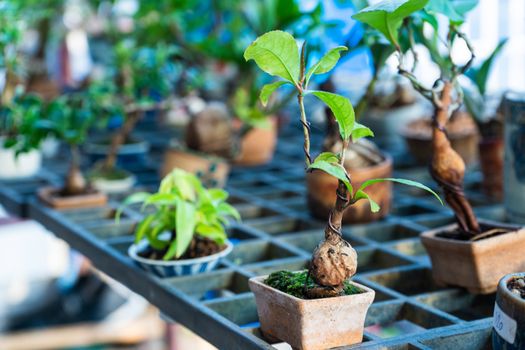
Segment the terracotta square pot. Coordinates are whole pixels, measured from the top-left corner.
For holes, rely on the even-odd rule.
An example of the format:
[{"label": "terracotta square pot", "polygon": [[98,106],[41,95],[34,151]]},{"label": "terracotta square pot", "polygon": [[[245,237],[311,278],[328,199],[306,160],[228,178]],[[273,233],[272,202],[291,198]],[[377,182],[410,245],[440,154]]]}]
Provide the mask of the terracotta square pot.
[{"label": "terracotta square pot", "polygon": [[375,296],[375,292],[368,287],[352,282],[352,284],[362,289],[364,293],[340,297],[317,299],[300,299],[282,292],[263,283],[267,276],[253,277],[249,281],[250,288],[255,295],[261,331],[266,338],[288,342],[294,349],[305,350],[312,350],[323,349],[359,343],[362,341],[364,324],[367,311]]},{"label": "terracotta square pot", "polygon": [[43,202],[56,209],[69,209],[84,208],[102,206],[107,203],[107,195],[101,192],[95,191],[91,193],[76,196],[62,197],[57,195],[60,189],[53,187],[45,187],[38,190],[38,198]]},{"label": "terracotta square pot", "polygon": [[457,228],[457,223],[424,232],[421,236],[422,242],[429,255],[432,262],[432,271],[435,281],[439,283],[463,287],[476,294],[488,294],[496,291],[499,280],[506,274],[525,270],[525,229],[518,226],[481,220],[479,224],[512,230],[511,232],[476,241],[464,241],[435,237],[439,233],[453,230]]}]

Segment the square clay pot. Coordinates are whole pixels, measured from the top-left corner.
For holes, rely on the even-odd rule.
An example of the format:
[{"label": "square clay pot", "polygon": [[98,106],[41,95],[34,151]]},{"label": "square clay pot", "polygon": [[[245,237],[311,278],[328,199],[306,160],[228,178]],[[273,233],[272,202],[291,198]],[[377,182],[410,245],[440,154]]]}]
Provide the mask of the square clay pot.
[{"label": "square clay pot", "polygon": [[55,194],[61,190],[54,187],[45,187],[38,190],[38,198],[51,207],[59,210],[62,209],[68,209],[87,208],[91,207],[102,206],[107,203],[107,195],[98,191],[82,195],[64,197],[58,196]]},{"label": "square clay pot", "polygon": [[438,228],[422,233],[421,240],[432,262],[432,271],[433,277],[436,283],[463,287],[473,294],[488,294],[496,291],[499,280],[506,274],[525,270],[525,229],[518,226],[488,221],[480,220],[481,224],[508,229],[512,231],[476,241],[463,241],[437,237],[439,233],[456,229],[458,224],[453,224]]},{"label": "square clay pot", "polygon": [[316,350],[354,344],[362,342],[364,325],[367,310],[373,301],[375,293],[372,289],[357,283],[350,282],[365,292],[364,293],[339,297],[316,299],[301,299],[287,294],[265,284],[264,280],[269,276],[252,277],[249,281],[250,288],[255,296],[261,331],[269,340],[284,341],[291,345],[294,349],[303,350]]}]

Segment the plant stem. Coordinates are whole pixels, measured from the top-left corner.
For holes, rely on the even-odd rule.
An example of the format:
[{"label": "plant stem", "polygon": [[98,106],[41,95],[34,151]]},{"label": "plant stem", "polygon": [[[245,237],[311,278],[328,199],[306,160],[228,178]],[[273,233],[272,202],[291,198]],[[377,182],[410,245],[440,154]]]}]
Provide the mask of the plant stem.
[{"label": "plant stem", "polygon": [[306,118],[306,114],[304,106],[304,99],[303,92],[299,91],[297,98],[298,98],[298,102],[300,107],[301,118],[301,122],[303,126],[304,140],[304,151],[306,159],[306,167],[308,168],[312,162],[310,151],[310,128],[308,122]]},{"label": "plant stem", "polygon": [[116,162],[119,149],[126,140],[134,128],[136,124],[140,118],[141,114],[140,112],[133,112],[128,114],[124,123],[113,135],[109,149],[106,157],[103,164],[103,169],[107,171],[114,170]]}]

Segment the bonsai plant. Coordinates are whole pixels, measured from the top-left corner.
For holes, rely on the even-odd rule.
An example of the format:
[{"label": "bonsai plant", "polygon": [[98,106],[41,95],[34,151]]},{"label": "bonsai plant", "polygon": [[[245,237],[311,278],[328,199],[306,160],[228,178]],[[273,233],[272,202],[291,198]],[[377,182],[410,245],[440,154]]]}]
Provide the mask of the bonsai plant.
[{"label": "bonsai plant", "polygon": [[62,188],[46,187],[39,190],[38,195],[41,200],[51,206],[59,209],[97,206],[106,204],[107,199],[106,195],[92,188],[82,173],[79,148],[86,140],[90,129],[100,116],[99,103],[90,92],[79,92],[61,96],[49,103],[45,110],[46,116],[46,126],[53,136],[67,144],[70,152],[70,163]]},{"label": "bonsai plant", "polygon": [[[382,1],[357,13],[354,18],[369,24],[384,34],[399,53],[399,73],[410,81],[414,88],[432,103],[434,110],[432,133],[432,160],[430,164],[430,174],[444,192],[446,201],[454,212],[457,223],[423,233],[421,237],[424,245],[432,261],[434,278],[437,282],[461,286],[478,293],[494,293],[499,279],[506,273],[523,270],[525,262],[522,257],[525,234],[525,230],[515,226],[485,221],[478,221],[463,191],[463,180],[465,172],[465,164],[462,158],[452,147],[447,135],[447,124],[452,114],[461,104],[462,92],[457,79],[468,70],[474,59],[473,49],[468,39],[460,29],[464,14],[469,9],[457,4],[446,7],[439,6],[439,1],[418,0]],[[405,68],[406,58],[398,39],[398,30],[403,26],[410,26],[415,16],[405,19],[415,12],[425,9],[418,18],[428,20],[433,17],[424,17],[427,12],[441,13],[448,17],[448,34],[444,42],[446,51],[444,57],[436,52],[431,56],[440,68],[440,76],[431,89],[425,87],[412,72]],[[472,55],[464,65],[457,64],[452,57],[451,51],[453,43],[457,40],[463,40]],[[430,19],[433,29],[438,31],[438,24]]]},{"label": "bonsai plant", "polygon": [[[340,54],[347,47],[337,47],[330,50],[317,62],[308,68],[305,61],[306,43],[302,47],[300,54],[294,37],[283,31],[271,31],[259,37],[244,51],[245,60],[254,60],[260,69],[281,79],[263,87],[260,95],[261,103],[266,104],[272,93],[283,85],[292,85],[296,91],[300,112],[300,120],[303,127],[305,163],[308,172],[324,171],[338,179],[335,204],[328,216],[324,240],[315,249],[307,272],[280,272],[250,279],[250,287],[255,295],[262,333],[269,338],[283,340],[298,349],[316,349],[353,344],[361,341],[366,312],[374,297],[374,290],[348,280],[357,270],[357,254],[350,244],[343,239],[341,231],[342,220],[345,209],[362,199],[367,199],[373,211],[379,211],[379,206],[366,192],[368,187],[375,183],[390,181],[411,185],[433,192],[425,186],[409,180],[389,178],[370,179],[354,189],[350,175],[343,166],[345,159],[345,152],[349,143],[373,134],[371,130],[355,121],[353,108],[349,100],[342,96],[324,91],[308,90],[309,83],[313,75],[329,72],[339,60]],[[315,96],[328,106],[336,119],[343,145],[339,153],[324,152],[313,158],[310,151],[310,130],[303,99],[308,95]]]},{"label": "bonsai plant", "polygon": [[501,114],[496,110],[498,106],[491,105],[491,100],[487,93],[487,81],[491,71],[492,65],[505,46],[507,39],[502,39],[488,57],[476,67],[472,67],[464,73],[470,80],[471,84],[467,85],[463,85],[465,105],[468,111],[474,119],[480,133],[480,138],[478,146],[479,151],[480,165],[483,175],[483,189],[488,196],[501,201],[503,194],[503,123]]},{"label": "bonsai plant", "polygon": [[[113,133],[110,140],[102,140],[88,144],[86,151],[93,154],[105,154],[104,159],[95,165],[89,175],[94,186],[105,192],[124,192],[135,184],[135,176],[122,168],[125,162],[139,164],[144,161],[145,154],[150,147],[143,141],[137,141],[132,138],[132,132],[135,126],[146,112],[160,110],[166,108],[164,101],[156,102],[153,96],[157,93],[161,98],[168,95],[172,89],[172,83],[169,68],[169,59],[173,52],[171,47],[159,44],[155,49],[147,47],[137,47],[130,41],[121,41],[116,45],[115,54],[115,62],[117,73],[114,77],[115,81],[107,80],[98,84],[102,94],[111,94],[113,98],[111,110],[113,116],[120,116],[123,120],[121,124]],[[118,162],[119,152],[121,152],[122,160]],[[122,149],[127,145],[127,149]]]},{"label": "bonsai plant", "polygon": [[122,206],[117,213],[116,220],[118,220],[124,207],[132,204],[143,203],[142,208],[154,207],[153,212],[145,216],[136,227],[135,234],[135,243],[131,245],[128,251],[129,255],[146,270],[163,277],[192,274],[212,270],[218,263],[220,258],[225,256],[231,252],[233,245],[228,241],[225,229],[230,218],[241,220],[238,211],[227,203],[228,193],[221,189],[206,189],[195,175],[180,169],[175,169],[162,180],[157,192],[153,194],[138,192],[125,199]]}]

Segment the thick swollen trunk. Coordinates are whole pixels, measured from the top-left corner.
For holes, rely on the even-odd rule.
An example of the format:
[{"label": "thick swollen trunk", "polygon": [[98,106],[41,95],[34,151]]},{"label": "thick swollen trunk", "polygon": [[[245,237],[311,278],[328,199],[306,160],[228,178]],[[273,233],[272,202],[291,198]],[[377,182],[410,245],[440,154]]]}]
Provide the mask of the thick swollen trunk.
[{"label": "thick swollen trunk", "polygon": [[471,207],[464,194],[463,189],[463,180],[465,172],[465,164],[462,158],[452,147],[447,137],[445,128],[448,120],[451,102],[452,84],[446,80],[440,98],[440,105],[436,107],[434,118],[433,135],[432,145],[433,149],[433,156],[430,171],[432,176],[439,185],[443,188],[445,195],[445,199],[454,212],[459,226],[463,234],[472,237],[480,232],[479,225]]},{"label": "thick swollen trunk", "polygon": [[133,129],[140,118],[141,112],[131,112],[127,117],[123,125],[112,137],[108,153],[103,164],[103,169],[106,171],[110,171],[115,168],[118,152],[120,148],[128,138]]},{"label": "thick swollen trunk", "polygon": [[70,196],[84,194],[87,189],[87,182],[80,169],[80,158],[78,149],[76,145],[71,145],[71,156],[70,167],[66,177],[63,191],[64,195]]}]

